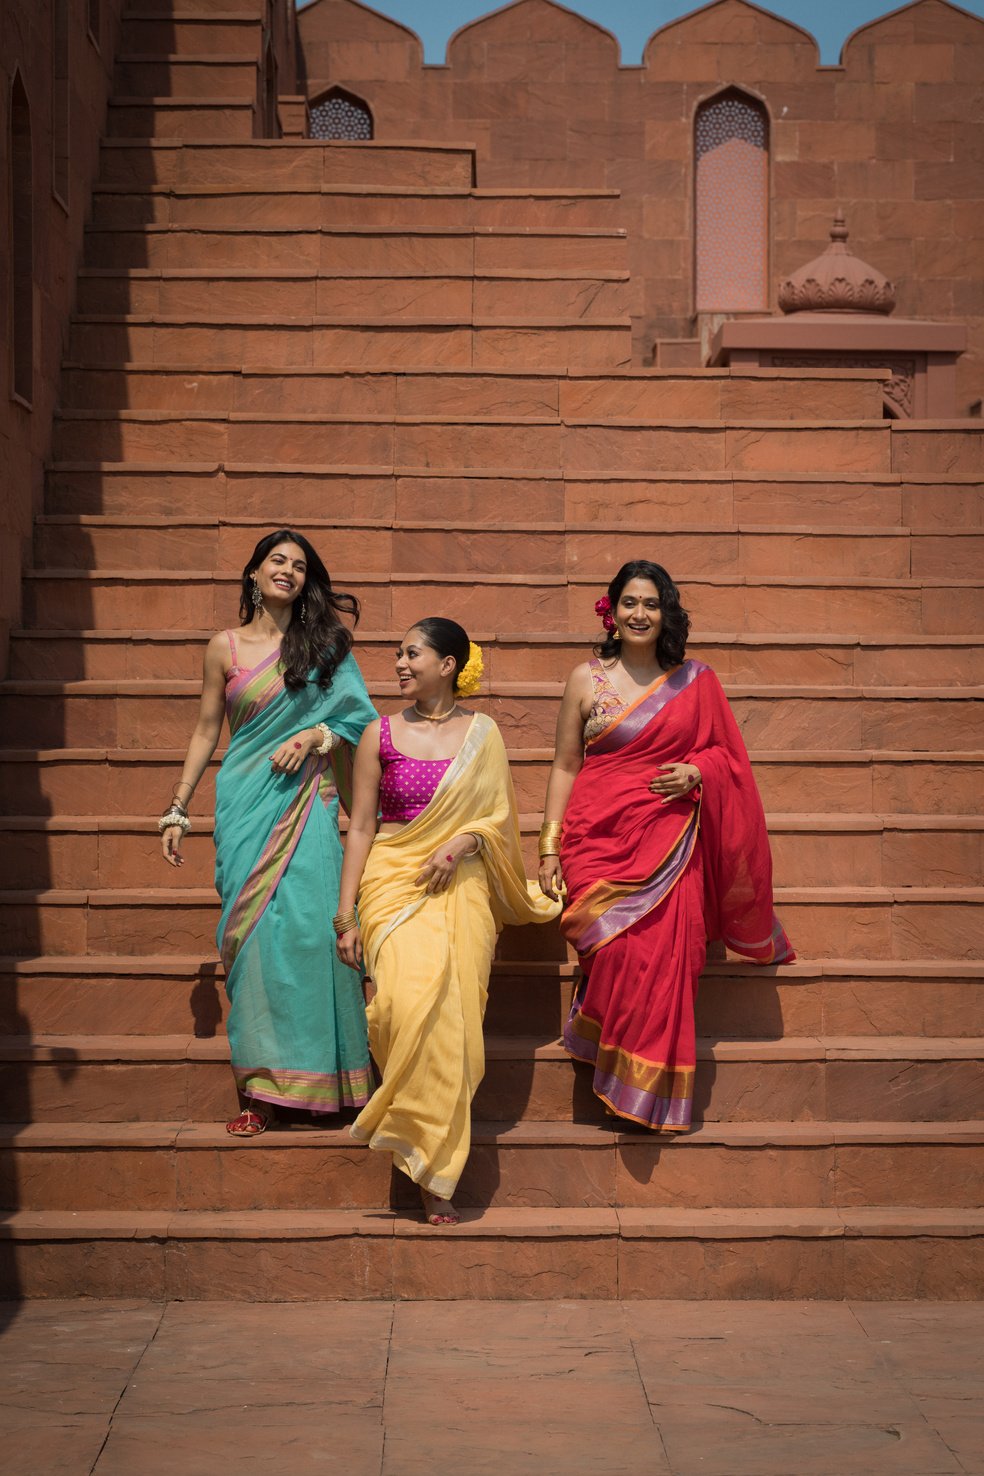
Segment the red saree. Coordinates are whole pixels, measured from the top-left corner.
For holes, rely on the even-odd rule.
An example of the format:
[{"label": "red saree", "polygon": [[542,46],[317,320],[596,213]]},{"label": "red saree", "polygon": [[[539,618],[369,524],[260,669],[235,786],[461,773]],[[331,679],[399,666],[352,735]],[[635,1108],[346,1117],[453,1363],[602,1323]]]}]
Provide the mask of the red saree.
[{"label": "red saree", "polygon": [[[663,677],[589,742],[565,813],[561,857],[569,897],[561,929],[579,953],[583,976],[563,1037],[569,1054],[595,1066],[594,1091],[614,1114],[656,1129],[679,1132],[690,1125],[695,1064],[694,1003],[708,937],[760,964],[790,962],[796,956],[773,910],[771,857],[762,806],[741,735],[715,673],[700,661],[689,660]],[[658,767],[681,761],[699,766],[703,782],[685,798],[664,802],[647,789]]]}]

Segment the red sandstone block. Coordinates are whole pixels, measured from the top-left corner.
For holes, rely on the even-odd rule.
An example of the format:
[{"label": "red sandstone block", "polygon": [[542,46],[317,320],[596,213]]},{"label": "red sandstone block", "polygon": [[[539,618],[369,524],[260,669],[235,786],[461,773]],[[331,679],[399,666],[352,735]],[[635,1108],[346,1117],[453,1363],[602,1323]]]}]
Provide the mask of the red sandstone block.
[{"label": "red sandstone block", "polygon": [[312,334],[311,359],[316,364],[345,364],[350,367],[430,367],[441,365],[450,368],[468,368],[473,360],[473,332],[468,326],[448,327],[438,323],[426,323],[412,326],[396,324],[384,326],[342,327],[317,327]]},{"label": "red sandstone block", "polygon": [[497,525],[507,518],[521,519],[527,516],[532,508],[546,523],[562,522],[564,515],[564,484],[559,473],[544,471],[542,475],[485,477],[480,473],[468,474],[451,472],[444,475],[399,475],[396,480],[396,499],[395,514],[401,519],[438,519]]},{"label": "red sandstone block", "polygon": [[618,368],[628,364],[631,354],[628,327],[586,323],[568,327],[530,326],[520,323],[501,327],[490,324],[476,324],[472,337],[472,364],[482,368],[510,368],[521,362],[528,368],[563,368],[569,365],[581,368]]},{"label": "red sandstone block", "polygon": [[160,16],[129,15],[124,21],[121,42],[124,53],[163,55],[223,55],[240,54],[251,57],[258,56],[261,43],[260,19],[238,15],[216,16],[207,14],[163,20]]},{"label": "red sandstone block", "polygon": [[883,763],[876,764],[872,774],[873,787],[872,804],[876,810],[935,814],[939,813],[978,814],[984,812],[984,765],[978,762],[948,764],[940,770],[928,755],[922,760],[917,756],[913,761],[898,765]]},{"label": "red sandstone block", "polygon": [[143,57],[122,55],[117,59],[114,77],[114,88],[118,95],[131,98],[139,96],[157,98],[170,96],[215,98],[226,97],[253,102],[256,94],[257,63],[254,59],[238,58],[231,60],[215,57],[205,60],[193,57],[150,59]]},{"label": "red sandstone block", "polygon": [[178,99],[164,99],[143,103],[122,99],[110,100],[108,118],[108,137],[123,139],[198,140],[205,138],[220,140],[238,140],[252,138],[254,130],[254,106],[253,102],[239,103],[227,98],[220,103],[209,103],[196,99],[185,103]]}]

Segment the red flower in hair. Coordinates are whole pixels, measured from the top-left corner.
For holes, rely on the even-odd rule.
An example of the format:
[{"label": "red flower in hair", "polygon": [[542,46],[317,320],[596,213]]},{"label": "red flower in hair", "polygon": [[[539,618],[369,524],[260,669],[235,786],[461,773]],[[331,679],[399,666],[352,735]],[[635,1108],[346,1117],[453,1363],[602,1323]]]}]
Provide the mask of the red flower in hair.
[{"label": "red flower in hair", "polygon": [[610,599],[605,595],[595,602],[595,612],[601,619],[606,632],[610,633],[616,629],[616,623],[612,611]]}]

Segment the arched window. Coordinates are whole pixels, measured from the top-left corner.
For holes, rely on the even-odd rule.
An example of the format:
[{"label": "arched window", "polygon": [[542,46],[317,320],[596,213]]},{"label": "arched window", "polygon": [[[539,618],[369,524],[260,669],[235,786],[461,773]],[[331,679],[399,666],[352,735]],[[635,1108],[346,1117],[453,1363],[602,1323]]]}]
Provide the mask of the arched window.
[{"label": "arched window", "polygon": [[373,138],[373,124],[372,115],[366,103],[354,95],[338,87],[332,89],[310,108],[310,137],[319,139],[369,140]]},{"label": "arched window", "polygon": [[10,120],[11,214],[12,228],[10,326],[12,357],[12,387],[14,395],[30,406],[33,399],[34,337],[33,211],[33,170],[30,107],[20,74],[16,72],[13,79]]},{"label": "arched window", "polygon": [[701,312],[757,311],[768,306],[769,131],[767,113],[762,105],[737,89],[731,89],[705,102],[697,111],[695,122],[695,249],[696,311]]},{"label": "arched window", "polygon": [[70,144],[70,0],[54,0],[52,19],[52,191],[67,210],[69,202]]}]

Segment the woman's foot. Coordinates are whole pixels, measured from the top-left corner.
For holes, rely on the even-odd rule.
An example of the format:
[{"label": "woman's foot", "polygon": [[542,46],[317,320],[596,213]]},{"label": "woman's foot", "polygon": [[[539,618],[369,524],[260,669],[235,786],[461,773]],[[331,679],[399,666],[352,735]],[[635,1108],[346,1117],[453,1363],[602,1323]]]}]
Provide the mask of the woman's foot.
[{"label": "woman's foot", "polygon": [[460,1223],[460,1215],[450,1199],[443,1198],[421,1189],[421,1195],[426,1222],[432,1226],[452,1226]]},{"label": "woman's foot", "polygon": [[244,1108],[236,1117],[226,1123],[226,1132],[233,1136],[246,1137],[256,1137],[268,1129],[271,1121],[271,1116],[254,1108]]}]

